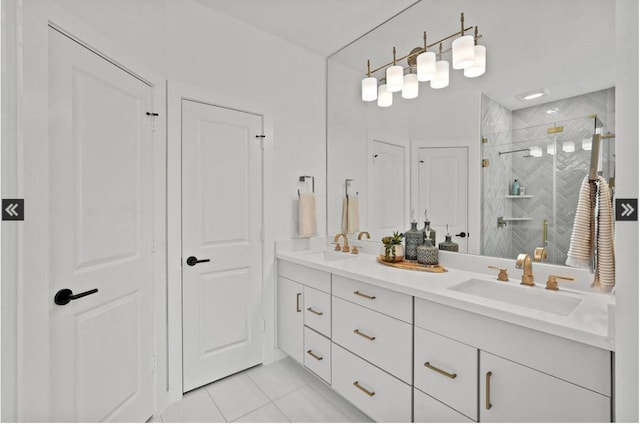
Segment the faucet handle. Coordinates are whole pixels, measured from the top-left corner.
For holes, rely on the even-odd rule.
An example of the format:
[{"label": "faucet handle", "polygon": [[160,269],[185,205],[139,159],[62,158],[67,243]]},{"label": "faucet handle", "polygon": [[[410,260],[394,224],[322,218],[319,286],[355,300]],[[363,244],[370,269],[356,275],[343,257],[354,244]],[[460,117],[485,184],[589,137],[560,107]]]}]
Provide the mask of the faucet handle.
[{"label": "faucet handle", "polygon": [[559,287],[557,281],[558,279],[568,281],[574,281],[575,279],[574,277],[570,277],[555,275],[549,275],[549,276],[546,283],[546,289],[555,291],[559,290]]},{"label": "faucet handle", "polygon": [[341,251],[342,249],[339,242],[334,242],[335,246],[334,250],[337,251]]},{"label": "faucet handle", "polygon": [[509,281],[509,278],[507,272],[507,268],[502,268],[495,266],[488,266],[488,268],[492,269],[499,270],[499,272],[497,278],[500,281]]},{"label": "faucet handle", "polygon": [[542,260],[547,259],[547,252],[545,248],[543,247],[536,247],[534,251],[534,261],[537,262],[542,262]]},{"label": "faucet handle", "polygon": [[353,246],[351,250],[351,254],[359,254],[359,246]]}]

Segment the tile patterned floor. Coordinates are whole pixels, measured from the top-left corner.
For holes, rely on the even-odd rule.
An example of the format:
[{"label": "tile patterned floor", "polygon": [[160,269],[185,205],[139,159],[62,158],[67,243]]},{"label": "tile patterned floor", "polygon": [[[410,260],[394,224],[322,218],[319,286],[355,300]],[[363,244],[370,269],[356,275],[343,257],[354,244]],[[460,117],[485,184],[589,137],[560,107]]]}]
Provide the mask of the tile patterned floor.
[{"label": "tile patterned floor", "polygon": [[169,405],[163,414],[154,417],[148,422],[372,422],[369,418],[347,402],[322,381],[288,357],[282,360],[266,366],[261,365],[231,376],[185,394],[181,401]]}]

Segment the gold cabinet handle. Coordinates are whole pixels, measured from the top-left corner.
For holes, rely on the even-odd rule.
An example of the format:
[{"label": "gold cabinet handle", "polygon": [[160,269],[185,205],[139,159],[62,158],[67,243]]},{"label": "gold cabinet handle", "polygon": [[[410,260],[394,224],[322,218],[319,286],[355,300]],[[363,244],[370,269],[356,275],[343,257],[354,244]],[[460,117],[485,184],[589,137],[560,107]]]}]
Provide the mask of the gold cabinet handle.
[{"label": "gold cabinet handle", "polygon": [[449,373],[443,370],[432,365],[427,361],[424,364],[425,367],[434,371],[449,378],[454,379],[457,377],[457,373]]},{"label": "gold cabinet handle", "polygon": [[300,298],[302,294],[303,293],[297,293],[296,298],[296,312],[301,312],[300,302]]},{"label": "gold cabinet handle", "polygon": [[486,386],[485,403],[485,407],[488,411],[489,410],[493,407],[490,401],[490,377],[492,376],[492,372],[490,371],[486,373]]},{"label": "gold cabinet handle", "polygon": [[376,339],[376,337],[372,336],[370,336],[359,331],[359,329],[355,329],[353,332],[358,335],[362,337],[368,339],[366,340],[372,341]]},{"label": "gold cabinet handle", "polygon": [[353,385],[366,394],[371,397],[375,396],[375,392],[372,392],[366,389],[360,385],[358,381],[355,381],[354,383],[353,381]]},{"label": "gold cabinet handle", "polygon": [[364,294],[358,291],[354,291],[354,295],[355,295],[366,298],[370,300],[372,300],[376,299],[376,296],[372,296]]},{"label": "gold cabinet handle", "polygon": [[307,353],[308,354],[314,358],[319,361],[324,359],[323,358],[322,356],[319,356],[313,353],[312,350],[308,350]]},{"label": "gold cabinet handle", "polygon": [[308,310],[306,311],[308,311],[314,314],[319,316],[323,315],[323,312],[317,311],[310,307],[306,309]]}]

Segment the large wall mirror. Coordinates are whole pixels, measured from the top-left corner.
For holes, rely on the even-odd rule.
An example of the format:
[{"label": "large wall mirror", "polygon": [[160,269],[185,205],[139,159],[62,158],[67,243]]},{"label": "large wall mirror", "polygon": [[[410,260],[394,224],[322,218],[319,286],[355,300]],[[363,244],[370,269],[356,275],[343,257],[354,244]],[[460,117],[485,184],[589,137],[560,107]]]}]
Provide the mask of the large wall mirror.
[{"label": "large wall mirror", "polygon": [[[357,236],[357,230],[370,231],[373,242],[395,231],[407,231],[413,214],[421,229],[426,213],[441,242],[447,228],[464,253],[513,258],[519,253],[533,253],[534,247],[546,247],[549,263],[564,264],[580,185],[589,171],[591,155],[587,141],[596,133],[606,136],[615,133],[614,2],[603,0],[565,0],[544,2],[491,0],[422,0],[328,58],[327,201],[327,228],[329,237],[344,231]],[[361,80],[366,76],[368,59],[372,70],[391,61],[395,46],[398,58],[423,45],[423,31],[433,41],[460,30],[460,12],[465,15],[465,26],[477,26],[487,53],[486,74],[475,78],[466,78],[461,70],[451,69],[449,86],[433,90],[427,82],[420,82],[418,98],[406,99],[394,92],[392,106],[384,107],[361,99]],[[598,170],[615,186],[615,137],[603,138]],[[542,89],[546,95],[525,101],[521,95]],[[524,189],[515,198],[510,189],[515,178]],[[360,212],[356,221],[344,222],[354,207]],[[451,62],[451,52],[444,52],[443,59]],[[380,80],[383,72],[374,75]]]}]

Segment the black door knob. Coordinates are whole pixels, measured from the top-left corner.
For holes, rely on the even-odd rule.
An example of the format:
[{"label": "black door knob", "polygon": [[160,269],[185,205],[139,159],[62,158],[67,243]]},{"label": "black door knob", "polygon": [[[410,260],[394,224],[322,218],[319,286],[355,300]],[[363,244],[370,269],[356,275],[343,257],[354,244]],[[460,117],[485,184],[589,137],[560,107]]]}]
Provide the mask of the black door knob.
[{"label": "black door knob", "polygon": [[64,305],[69,304],[71,300],[75,300],[98,292],[98,288],[94,289],[74,295],[70,289],[65,288],[60,290],[55,294],[54,299],[54,303],[58,305]]},{"label": "black door knob", "polygon": [[189,256],[186,261],[187,265],[191,266],[195,266],[196,264],[206,262],[210,262],[210,259],[204,259],[198,260],[198,258],[194,256]]},{"label": "black door knob", "polygon": [[469,235],[467,234],[469,233],[463,232],[459,232],[461,233],[455,235],[458,237],[459,237],[463,238]]}]

